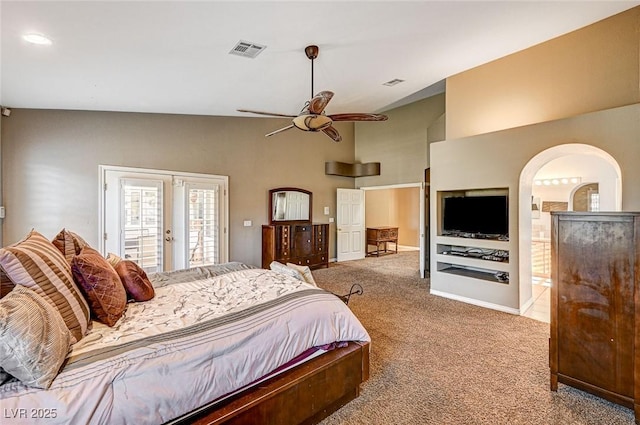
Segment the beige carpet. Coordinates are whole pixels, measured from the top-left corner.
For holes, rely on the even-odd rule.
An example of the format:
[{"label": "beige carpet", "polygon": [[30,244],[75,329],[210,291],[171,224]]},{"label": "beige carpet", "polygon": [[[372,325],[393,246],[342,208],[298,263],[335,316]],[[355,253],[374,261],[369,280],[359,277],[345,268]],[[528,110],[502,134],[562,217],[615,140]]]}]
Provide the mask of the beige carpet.
[{"label": "beige carpet", "polygon": [[428,280],[418,278],[418,252],[401,252],[383,257],[331,264],[330,268],[313,271],[314,277],[320,286],[338,294],[346,294],[353,283],[360,283],[365,294],[352,296],[349,306],[368,330],[372,339],[371,364],[371,377],[362,387],[361,396],[323,421],[322,425],[339,424],[564,424],[634,424],[633,411],[561,384],[557,393],[549,391],[548,345],[549,325],[538,321],[478,307],[429,294]]}]

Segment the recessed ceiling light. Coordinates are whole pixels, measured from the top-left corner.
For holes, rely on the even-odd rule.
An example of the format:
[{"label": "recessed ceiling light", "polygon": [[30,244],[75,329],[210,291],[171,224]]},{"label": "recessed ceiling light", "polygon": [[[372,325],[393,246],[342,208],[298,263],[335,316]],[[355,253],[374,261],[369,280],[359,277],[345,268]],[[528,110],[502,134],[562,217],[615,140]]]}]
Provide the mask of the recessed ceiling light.
[{"label": "recessed ceiling light", "polygon": [[31,33],[23,35],[23,39],[28,42],[33,44],[44,45],[50,45],[52,44],[52,40],[45,36],[41,34],[34,33]]}]

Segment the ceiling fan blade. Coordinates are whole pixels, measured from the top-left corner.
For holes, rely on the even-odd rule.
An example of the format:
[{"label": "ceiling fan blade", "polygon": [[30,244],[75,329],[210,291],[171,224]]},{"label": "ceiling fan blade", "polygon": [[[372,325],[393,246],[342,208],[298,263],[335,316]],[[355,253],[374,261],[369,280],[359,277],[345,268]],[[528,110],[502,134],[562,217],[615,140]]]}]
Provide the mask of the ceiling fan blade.
[{"label": "ceiling fan blade", "polygon": [[312,98],[309,103],[308,109],[310,113],[315,114],[322,114],[322,113],[331,99],[333,97],[334,93],[330,91],[322,91]]},{"label": "ceiling fan blade", "polygon": [[293,118],[297,116],[295,115],[291,115],[275,113],[268,112],[258,111],[243,109],[237,109],[238,112],[241,112],[250,113],[269,116],[280,117]]},{"label": "ceiling fan blade", "polygon": [[336,129],[332,126],[330,126],[326,128],[321,131],[326,134],[329,137],[335,142],[340,142],[342,139],[340,135]]},{"label": "ceiling fan blade", "polygon": [[334,121],[385,121],[389,118],[385,115],[380,114],[360,113],[343,113],[341,114],[334,114],[328,116]]},{"label": "ceiling fan blade", "polygon": [[265,135],[265,137],[268,137],[279,133],[290,129],[295,127],[293,126],[295,125],[289,125],[289,126],[279,129]]}]

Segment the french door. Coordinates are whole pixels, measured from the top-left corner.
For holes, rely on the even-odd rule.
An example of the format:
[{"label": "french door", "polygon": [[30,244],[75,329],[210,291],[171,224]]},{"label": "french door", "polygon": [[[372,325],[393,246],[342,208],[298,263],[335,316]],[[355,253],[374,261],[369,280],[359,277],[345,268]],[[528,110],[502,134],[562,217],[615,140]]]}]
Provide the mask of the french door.
[{"label": "french door", "polygon": [[227,213],[227,177],[156,170],[146,170],[120,167],[100,166],[102,191],[100,215],[103,255],[111,252],[121,257],[135,262],[148,272],[164,271],[219,263],[228,261]]}]

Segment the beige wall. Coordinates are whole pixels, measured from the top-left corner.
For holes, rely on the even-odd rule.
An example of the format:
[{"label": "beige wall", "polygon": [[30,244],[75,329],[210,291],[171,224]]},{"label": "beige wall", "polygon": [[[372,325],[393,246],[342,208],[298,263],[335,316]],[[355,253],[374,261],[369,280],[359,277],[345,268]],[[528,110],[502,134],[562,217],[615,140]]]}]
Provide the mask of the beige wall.
[{"label": "beige wall", "polygon": [[[304,133],[294,129],[266,139],[264,134],[285,125],[286,121],[278,119],[71,111],[13,109],[11,117],[2,121],[2,177],[7,218],[3,221],[4,245],[20,240],[32,227],[51,238],[63,227],[76,231],[97,247],[98,235],[99,164],[204,173],[229,176],[230,259],[257,265],[261,262],[261,225],[267,223],[267,192],[271,187],[294,186],[313,191],[313,217],[315,222],[328,222],[329,216],[323,215],[323,206],[330,206],[331,216],[335,216],[336,187],[354,188],[353,178],[324,175],[324,161],[354,162],[353,124],[341,123],[337,126],[343,137],[342,143],[335,143],[322,134]],[[331,224],[331,256],[335,257],[335,227]],[[243,220],[253,220],[253,227],[243,227]]]},{"label": "beige wall", "polygon": [[369,190],[365,191],[365,223],[367,227],[392,226],[397,226],[399,229],[398,241],[399,245],[415,247],[419,247],[419,224],[420,190],[417,186],[407,188],[396,188]]},{"label": "beige wall", "polygon": [[396,208],[395,212],[399,229],[399,245],[418,247],[420,246],[419,236],[420,228],[419,222],[420,214],[420,189],[416,187],[406,188],[394,189],[396,192]]},{"label": "beige wall", "polygon": [[[363,163],[372,162],[381,162],[381,176],[361,177],[356,179],[356,187],[379,186],[394,184],[423,182],[424,176],[424,171],[428,166],[428,128],[444,114],[445,94],[441,94],[385,112],[389,116],[389,121],[378,123],[356,123],[355,128],[356,139],[355,152],[356,160]],[[441,129],[436,126],[439,134]]]},{"label": "beige wall", "polygon": [[554,120],[640,102],[640,6],[579,30],[448,78],[447,83],[446,109],[447,113],[446,130],[447,139],[453,139],[536,123]]},{"label": "beige wall", "polygon": [[391,226],[395,225],[393,214],[393,206],[395,202],[393,189],[381,189],[379,190],[371,190],[365,192],[365,225],[368,227]]}]

